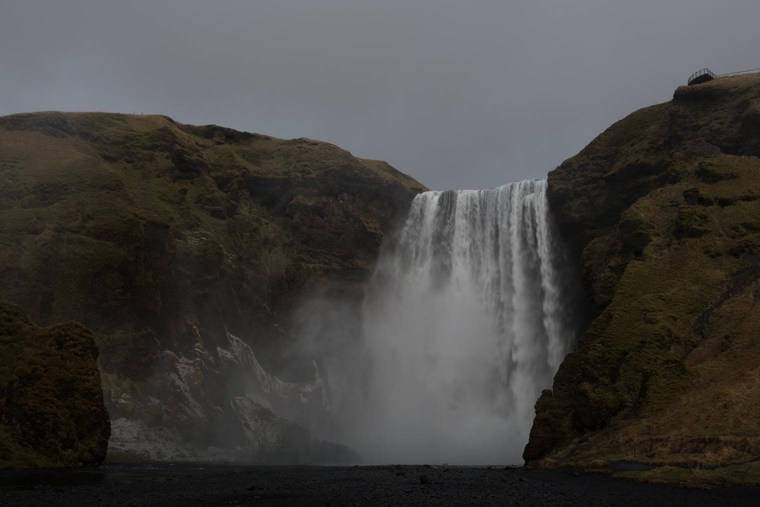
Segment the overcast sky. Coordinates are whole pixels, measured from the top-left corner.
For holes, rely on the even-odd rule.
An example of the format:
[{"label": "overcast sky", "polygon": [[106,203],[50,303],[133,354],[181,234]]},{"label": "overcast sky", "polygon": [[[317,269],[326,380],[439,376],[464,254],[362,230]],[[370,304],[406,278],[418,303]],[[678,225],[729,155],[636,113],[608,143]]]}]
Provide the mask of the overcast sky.
[{"label": "overcast sky", "polygon": [[185,123],[213,123],[283,137],[309,137],[333,142],[363,157],[384,159],[433,188],[475,188],[495,186],[518,179],[542,177],[614,121],[639,107],[671,99],[673,90],[699,67],[708,66],[718,73],[760,66],[760,0],[291,0],[121,0],[0,0],[0,114],[41,110],[91,110],[166,114]]}]

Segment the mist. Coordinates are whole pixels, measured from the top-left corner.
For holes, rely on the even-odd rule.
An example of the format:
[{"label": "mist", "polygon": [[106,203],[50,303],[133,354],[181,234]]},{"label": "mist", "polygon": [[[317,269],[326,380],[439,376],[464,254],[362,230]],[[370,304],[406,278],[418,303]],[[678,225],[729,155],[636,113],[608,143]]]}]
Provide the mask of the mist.
[{"label": "mist", "polygon": [[564,257],[546,203],[544,181],[525,181],[485,191],[427,192],[417,196],[400,230],[388,236],[361,305],[356,300],[331,298],[326,294],[314,297],[300,308],[300,352],[307,357],[318,357],[329,402],[327,424],[310,426],[320,438],[345,444],[357,452],[363,463],[519,464],[530,430],[536,401],[542,389],[548,388],[563,357],[573,347],[575,314],[571,296],[572,269]]}]

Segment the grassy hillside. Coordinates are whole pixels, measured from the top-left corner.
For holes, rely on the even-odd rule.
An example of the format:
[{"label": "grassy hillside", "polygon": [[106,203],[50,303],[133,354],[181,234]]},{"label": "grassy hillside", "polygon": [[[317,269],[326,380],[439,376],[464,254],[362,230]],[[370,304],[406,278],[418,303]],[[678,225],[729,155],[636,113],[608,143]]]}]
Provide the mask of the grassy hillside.
[{"label": "grassy hillside", "polygon": [[[185,126],[162,116],[51,112],[0,117],[0,297],[16,303],[41,325],[75,318],[93,330],[98,338],[108,407],[113,419],[140,423],[140,431],[171,432],[182,441],[209,447],[242,440],[247,428],[240,427],[241,412],[261,414],[248,400],[230,408],[231,399],[248,395],[245,377],[256,367],[298,382],[315,382],[312,362],[286,357],[293,342],[289,311],[310,291],[322,290],[329,277],[333,293],[360,305],[359,288],[368,275],[384,235],[423,186],[383,162],[362,160],[333,145],[305,139],[284,140],[212,126]],[[133,431],[120,424],[114,427],[115,439]],[[286,363],[297,366],[283,371]]]},{"label": "grassy hillside", "polygon": [[760,225],[760,75],[725,78],[676,90],[673,101],[640,110],[609,128],[580,153],[549,174],[550,200],[564,234],[574,241],[583,268],[592,319],[578,347],[562,364],[551,392],[545,392],[537,404],[537,416],[525,454],[528,463],[546,466],[568,465],[621,472],[631,461],[640,471],[620,473],[644,478],[703,483],[707,481],[760,482]]}]

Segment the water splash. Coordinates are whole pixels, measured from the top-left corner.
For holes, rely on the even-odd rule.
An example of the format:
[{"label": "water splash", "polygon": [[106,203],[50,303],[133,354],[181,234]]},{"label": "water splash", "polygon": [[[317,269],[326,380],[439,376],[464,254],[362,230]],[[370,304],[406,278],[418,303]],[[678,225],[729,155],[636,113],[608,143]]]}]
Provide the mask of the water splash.
[{"label": "water splash", "polygon": [[364,378],[352,395],[345,395],[339,406],[345,426],[343,440],[356,448],[367,462],[379,463],[443,462],[464,464],[520,463],[534,413],[534,404],[542,389],[550,387],[554,373],[573,342],[573,333],[567,313],[561,258],[547,203],[545,181],[524,181],[489,190],[426,192],[415,197],[401,233],[382,253],[369,288],[363,312],[363,349],[352,358]]}]

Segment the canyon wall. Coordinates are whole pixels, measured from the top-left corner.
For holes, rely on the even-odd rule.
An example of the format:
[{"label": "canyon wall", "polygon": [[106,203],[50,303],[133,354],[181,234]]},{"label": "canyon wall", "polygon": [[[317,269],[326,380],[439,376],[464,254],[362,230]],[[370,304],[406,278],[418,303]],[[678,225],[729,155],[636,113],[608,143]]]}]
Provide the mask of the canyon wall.
[{"label": "canyon wall", "polygon": [[94,332],[98,343],[105,399],[112,420],[111,455],[113,459],[237,459],[262,462],[338,461],[352,458],[349,449],[313,439],[300,423],[306,417],[322,417],[326,394],[318,365],[294,352],[290,311],[307,295],[320,290],[356,306],[384,235],[424,187],[383,162],[358,159],[336,146],[307,139],[283,140],[219,127],[182,125],[166,117],[92,113],[36,113],[0,117],[0,297],[14,303],[41,325],[76,319]]},{"label": "canyon wall", "polygon": [[553,389],[543,393],[536,406],[536,417],[524,455],[528,464],[613,470],[650,479],[757,481],[760,477],[760,192],[760,75],[725,77],[702,85],[678,88],[670,102],[642,109],[613,125],[577,155],[549,174],[549,200],[563,235],[576,245],[573,253],[582,264],[590,320],[575,352],[566,357],[555,378]]}]

